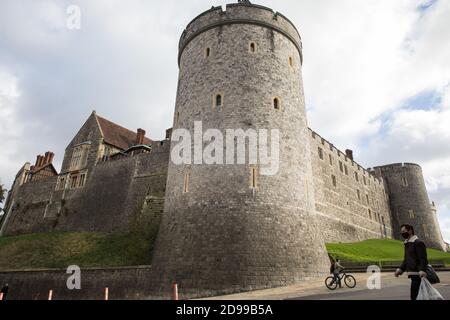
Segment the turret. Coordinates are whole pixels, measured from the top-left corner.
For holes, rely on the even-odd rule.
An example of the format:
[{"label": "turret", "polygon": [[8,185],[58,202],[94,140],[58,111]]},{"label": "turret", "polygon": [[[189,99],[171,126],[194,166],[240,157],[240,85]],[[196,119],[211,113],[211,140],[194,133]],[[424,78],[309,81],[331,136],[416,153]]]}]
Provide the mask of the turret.
[{"label": "turret", "polygon": [[425,242],[428,247],[432,247],[441,250],[445,250],[445,246],[438,223],[436,206],[430,202],[426,188],[424,179],[422,169],[419,165],[410,163],[394,164],[374,168],[376,174],[381,176],[384,180],[389,197],[391,210],[393,216],[392,219],[395,238],[401,240],[400,227],[403,224],[409,224],[413,226],[417,235]]},{"label": "turret", "polygon": [[[175,280],[185,295],[214,294],[281,286],[326,274],[329,262],[321,233],[316,224],[310,150],[301,71],[302,63],[302,48],[300,35],[293,24],[282,15],[268,8],[245,2],[227,5],[225,12],[218,6],[201,14],[190,23],[179,41],[179,81],[172,136],[172,158],[169,165],[164,214],[156,243],[152,266],[159,276],[161,287],[170,290],[170,284]],[[279,159],[271,163],[276,169],[272,172],[259,162],[251,164],[249,152],[252,133],[256,134],[260,141],[269,141],[269,152],[279,153]],[[173,158],[178,152],[181,129],[185,129],[193,140],[202,141],[186,151],[188,163],[175,163]],[[213,164],[207,164],[201,153],[203,148],[213,143],[208,134],[203,135],[210,128],[214,134],[223,134],[223,148],[217,139]],[[247,149],[245,163],[240,163],[233,154],[241,142]],[[248,135],[243,140],[236,137],[227,140],[226,130],[241,130]],[[206,148],[203,153],[211,155],[211,148]],[[267,136],[260,135],[266,129]]]}]

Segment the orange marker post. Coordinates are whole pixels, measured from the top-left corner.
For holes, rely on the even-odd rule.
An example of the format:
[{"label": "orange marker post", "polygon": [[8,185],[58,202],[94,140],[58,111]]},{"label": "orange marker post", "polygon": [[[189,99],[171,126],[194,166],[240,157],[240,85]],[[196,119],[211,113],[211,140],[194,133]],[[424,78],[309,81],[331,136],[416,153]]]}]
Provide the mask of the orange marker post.
[{"label": "orange marker post", "polygon": [[178,293],[178,287],[177,283],[174,283],[173,286],[173,300],[179,300]]}]

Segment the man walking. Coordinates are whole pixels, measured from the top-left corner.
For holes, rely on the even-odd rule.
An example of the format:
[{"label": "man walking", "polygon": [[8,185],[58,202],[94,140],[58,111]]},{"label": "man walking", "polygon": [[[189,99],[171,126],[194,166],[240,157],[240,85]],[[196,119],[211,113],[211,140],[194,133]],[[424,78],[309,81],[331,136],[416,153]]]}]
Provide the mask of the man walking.
[{"label": "man walking", "polygon": [[396,278],[406,271],[411,281],[411,290],[410,294],[411,300],[416,300],[418,295],[421,282],[421,278],[422,278],[427,276],[426,271],[428,264],[426,246],[414,233],[414,228],[410,225],[405,224],[401,226],[401,232],[402,236],[405,240],[404,259],[400,267],[396,270],[395,274]]}]

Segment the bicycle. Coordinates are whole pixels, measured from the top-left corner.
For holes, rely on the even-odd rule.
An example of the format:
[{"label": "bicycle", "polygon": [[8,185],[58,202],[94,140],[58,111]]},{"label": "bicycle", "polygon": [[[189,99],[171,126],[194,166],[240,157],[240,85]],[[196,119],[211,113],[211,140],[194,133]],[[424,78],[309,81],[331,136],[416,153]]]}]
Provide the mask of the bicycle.
[{"label": "bicycle", "polygon": [[326,287],[330,290],[335,290],[340,282],[342,285],[342,280],[344,281],[345,285],[349,288],[354,288],[356,285],[356,280],[352,275],[348,274],[344,271],[343,271],[337,276],[339,277],[339,281],[335,281],[335,277],[334,276],[330,276],[325,279],[325,283]]}]

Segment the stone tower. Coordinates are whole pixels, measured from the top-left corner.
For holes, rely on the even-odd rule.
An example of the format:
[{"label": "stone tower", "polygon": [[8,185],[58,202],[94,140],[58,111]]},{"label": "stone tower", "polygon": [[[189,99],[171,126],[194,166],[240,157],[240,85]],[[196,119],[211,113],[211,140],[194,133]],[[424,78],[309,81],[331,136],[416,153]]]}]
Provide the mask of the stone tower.
[{"label": "stone tower", "polygon": [[416,164],[407,163],[403,164],[394,164],[374,168],[376,173],[384,179],[389,198],[392,215],[392,222],[394,233],[394,239],[403,240],[400,233],[400,226],[403,224],[411,224],[415,229],[415,233],[430,247],[445,251],[445,245],[439,227],[436,208],[429,200],[421,167]]},{"label": "stone tower", "polygon": [[[187,129],[194,138],[194,122],[201,122],[203,130],[216,129],[224,134],[227,129],[279,130],[279,171],[274,175],[262,175],[260,165],[242,164],[207,164],[200,162],[178,165],[171,160],[169,165],[164,214],[155,248],[152,265],[160,280],[162,290],[170,289],[170,282],[177,281],[184,296],[223,293],[287,285],[309,278],[323,275],[328,271],[329,263],[321,233],[316,224],[310,150],[301,71],[302,63],[302,43],[297,29],[286,17],[270,9],[244,1],[223,7],[214,7],[195,18],[182,34],[179,45],[179,78],[174,123],[174,135],[177,129]],[[227,144],[223,151],[224,155],[229,151]],[[234,139],[234,150],[238,142]]]}]

